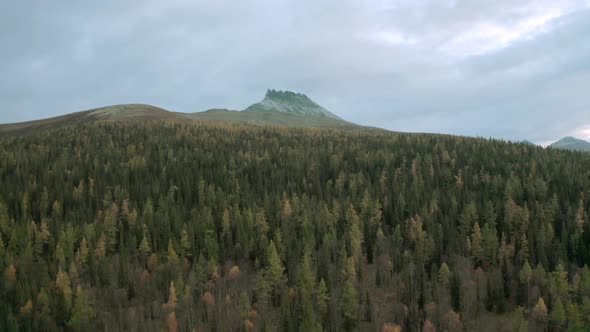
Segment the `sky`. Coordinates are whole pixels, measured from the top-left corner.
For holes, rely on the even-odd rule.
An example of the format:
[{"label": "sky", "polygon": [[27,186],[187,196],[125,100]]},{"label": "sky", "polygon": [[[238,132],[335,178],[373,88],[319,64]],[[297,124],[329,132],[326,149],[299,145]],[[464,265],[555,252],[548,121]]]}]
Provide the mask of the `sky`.
[{"label": "sky", "polygon": [[359,124],[409,132],[431,132],[530,141],[545,144],[568,135],[590,140],[590,0],[451,0],[439,1],[417,0],[283,0],[253,1],[144,0],[66,1],[23,0],[0,2],[0,123],[17,122],[49,117],[113,104],[146,103],[179,112],[197,112],[212,108],[242,109],[262,99],[267,88],[301,92],[342,118]]}]

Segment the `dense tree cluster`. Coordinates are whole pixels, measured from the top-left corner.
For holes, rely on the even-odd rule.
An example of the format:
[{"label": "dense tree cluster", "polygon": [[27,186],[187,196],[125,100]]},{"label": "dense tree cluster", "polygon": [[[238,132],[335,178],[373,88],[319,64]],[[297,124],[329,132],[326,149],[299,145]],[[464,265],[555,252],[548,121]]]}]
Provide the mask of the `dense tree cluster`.
[{"label": "dense tree cluster", "polygon": [[366,131],[291,129],[237,125],[138,123],[92,124],[0,139],[0,331],[29,330],[240,331],[315,331],[368,330],[391,331],[556,330],[581,331],[590,324],[590,230],[590,155],[491,140],[434,135],[414,135]]}]

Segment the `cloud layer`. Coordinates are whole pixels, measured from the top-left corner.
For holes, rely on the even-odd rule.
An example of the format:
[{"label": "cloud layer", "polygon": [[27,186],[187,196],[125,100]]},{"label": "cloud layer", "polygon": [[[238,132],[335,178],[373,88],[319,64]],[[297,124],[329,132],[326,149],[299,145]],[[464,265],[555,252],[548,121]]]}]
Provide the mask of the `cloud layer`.
[{"label": "cloud layer", "polygon": [[311,1],[190,1],[186,0],[150,1],[100,1],[92,5],[27,0],[0,4],[0,43],[2,50],[0,69],[0,123],[23,121],[112,104],[138,102],[152,104],[177,111],[194,112],[216,107],[241,109],[261,99],[267,88],[287,89],[304,92],[331,111],[350,121],[402,131],[437,132],[542,142],[569,135],[590,139],[590,96],[587,92],[590,80],[590,1],[491,1],[477,0],[419,1],[357,0]]}]

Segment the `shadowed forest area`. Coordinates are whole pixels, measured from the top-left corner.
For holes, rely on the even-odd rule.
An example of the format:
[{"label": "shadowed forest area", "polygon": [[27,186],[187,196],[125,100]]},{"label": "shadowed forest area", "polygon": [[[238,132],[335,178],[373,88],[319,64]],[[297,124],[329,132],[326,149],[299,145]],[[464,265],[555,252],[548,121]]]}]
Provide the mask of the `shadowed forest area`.
[{"label": "shadowed forest area", "polygon": [[82,125],[0,138],[0,331],[63,331],[92,330],[115,331],[360,331],[584,331],[590,324],[590,230],[590,154],[555,150],[494,140],[423,134],[281,128],[244,125],[187,124],[132,122]]}]

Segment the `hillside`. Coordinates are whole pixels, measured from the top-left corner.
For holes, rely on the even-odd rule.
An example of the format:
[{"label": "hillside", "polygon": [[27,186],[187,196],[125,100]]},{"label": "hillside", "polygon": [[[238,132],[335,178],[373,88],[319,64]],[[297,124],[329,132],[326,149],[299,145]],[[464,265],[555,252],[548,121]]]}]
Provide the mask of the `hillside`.
[{"label": "hillside", "polygon": [[[126,330],[149,331],[175,330],[180,331],[376,331],[400,329],[404,331],[537,331],[558,326],[547,308],[564,307],[568,329],[579,330],[590,324],[587,311],[590,300],[590,261],[590,154],[569,153],[492,140],[438,135],[275,127],[265,126],[156,121],[100,121],[0,138],[0,331]],[[93,116],[121,116],[121,112],[94,111]]]},{"label": "hillside", "polygon": [[109,121],[162,121],[185,122],[196,121],[207,122],[244,123],[264,125],[310,128],[330,128],[353,129],[362,127],[343,120],[323,108],[303,94],[285,91],[268,90],[264,99],[259,103],[254,104],[242,111],[233,111],[225,109],[214,109],[202,112],[190,113],[184,113],[174,112],[150,105],[140,104],[128,104],[109,106],[47,119],[11,124],[0,124],[0,133],[20,132],[24,131],[57,128],[67,126]]},{"label": "hillside", "polygon": [[125,104],[121,105],[117,105],[99,108],[88,111],[88,116],[93,119],[104,120],[158,120],[184,120],[185,117],[181,113],[176,113],[154,106],[142,104]]},{"label": "hillside", "polygon": [[30,130],[38,130],[56,128],[71,125],[83,124],[96,121],[98,119],[91,115],[89,111],[84,111],[46,119],[29,121],[18,123],[0,124],[0,133],[7,133],[20,132]]},{"label": "hillside", "polygon": [[550,148],[568,150],[590,152],[590,142],[579,139],[572,137],[566,137],[548,146]]},{"label": "hillside", "polygon": [[245,123],[261,125],[268,125],[292,127],[311,128],[362,128],[352,123],[333,118],[311,114],[302,114],[282,112],[271,109],[268,110],[262,109],[249,108],[243,111],[235,111],[218,109],[184,115],[188,118],[197,121],[210,121],[236,123]]},{"label": "hillside", "polygon": [[9,124],[0,124],[0,133],[8,134],[6,133],[33,131],[48,129],[55,129],[67,126],[73,126],[112,121],[150,121],[155,120],[160,121],[164,120],[169,121],[187,121],[185,116],[156,107],[150,105],[140,104],[125,104],[98,108],[69,114],[52,118]]}]

